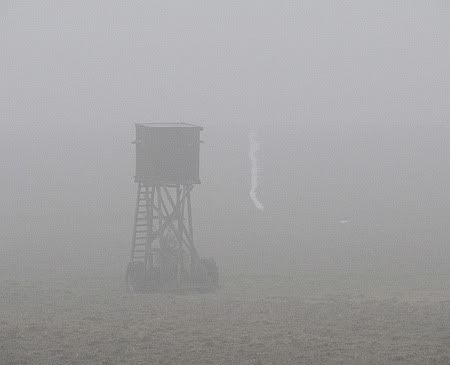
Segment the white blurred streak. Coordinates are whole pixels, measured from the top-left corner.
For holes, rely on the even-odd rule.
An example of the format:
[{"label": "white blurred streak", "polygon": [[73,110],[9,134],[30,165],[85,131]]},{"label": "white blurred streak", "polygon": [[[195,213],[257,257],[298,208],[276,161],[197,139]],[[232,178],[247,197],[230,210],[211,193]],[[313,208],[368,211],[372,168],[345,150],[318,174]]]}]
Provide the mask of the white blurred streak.
[{"label": "white blurred streak", "polygon": [[250,149],[249,156],[251,163],[251,189],[249,193],[251,199],[253,203],[258,210],[264,210],[264,208],[257,196],[258,181],[259,175],[259,170],[257,158],[257,153],[260,147],[260,143],[256,139],[255,135],[252,133],[249,134]]}]

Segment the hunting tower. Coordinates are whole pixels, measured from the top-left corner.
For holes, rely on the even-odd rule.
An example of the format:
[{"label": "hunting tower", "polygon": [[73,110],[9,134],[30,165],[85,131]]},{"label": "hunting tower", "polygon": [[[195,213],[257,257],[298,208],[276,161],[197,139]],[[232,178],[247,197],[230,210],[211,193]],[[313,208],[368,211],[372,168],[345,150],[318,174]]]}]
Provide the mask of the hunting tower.
[{"label": "hunting tower", "polygon": [[200,184],[199,169],[200,132],[204,128],[186,123],[136,123],[136,166],[135,181],[138,185],[130,259],[126,277],[127,288],[131,291],[141,291],[184,288],[205,290],[215,288],[218,283],[217,267],[213,259],[200,258],[194,244],[191,202],[191,194],[194,184]]}]

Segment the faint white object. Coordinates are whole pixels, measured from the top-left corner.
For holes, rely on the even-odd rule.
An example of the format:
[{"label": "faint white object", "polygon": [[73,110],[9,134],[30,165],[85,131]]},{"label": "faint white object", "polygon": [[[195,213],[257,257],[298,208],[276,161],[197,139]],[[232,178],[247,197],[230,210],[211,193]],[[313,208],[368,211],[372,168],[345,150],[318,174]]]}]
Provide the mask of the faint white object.
[{"label": "faint white object", "polygon": [[258,181],[259,175],[259,168],[257,158],[257,153],[260,148],[260,143],[258,142],[254,133],[250,133],[249,135],[250,149],[249,156],[251,163],[251,189],[249,193],[251,199],[255,207],[259,210],[263,211],[264,207],[259,200],[257,196]]}]

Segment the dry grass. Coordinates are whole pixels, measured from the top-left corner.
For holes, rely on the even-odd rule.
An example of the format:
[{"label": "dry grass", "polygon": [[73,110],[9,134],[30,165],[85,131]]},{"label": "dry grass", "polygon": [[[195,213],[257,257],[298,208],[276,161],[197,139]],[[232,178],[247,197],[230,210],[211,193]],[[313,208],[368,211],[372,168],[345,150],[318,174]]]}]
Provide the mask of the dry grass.
[{"label": "dry grass", "polygon": [[27,280],[16,281],[4,280],[0,282],[0,364],[390,364],[450,364],[450,277],[392,279],[369,277],[341,277],[309,275],[296,277],[264,276],[243,276],[226,278],[220,291],[213,294],[176,295],[172,294],[127,295],[123,292],[122,278],[54,279],[49,281]]}]

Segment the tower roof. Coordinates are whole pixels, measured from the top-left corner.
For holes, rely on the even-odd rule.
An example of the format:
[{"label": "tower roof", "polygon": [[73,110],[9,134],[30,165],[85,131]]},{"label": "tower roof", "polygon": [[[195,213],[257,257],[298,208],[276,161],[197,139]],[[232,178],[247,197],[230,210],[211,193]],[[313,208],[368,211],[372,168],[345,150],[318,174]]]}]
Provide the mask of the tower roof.
[{"label": "tower roof", "polygon": [[194,125],[194,124],[178,122],[152,122],[148,123],[136,123],[136,125],[143,126],[149,128],[193,128],[202,130],[203,128],[204,127]]}]

